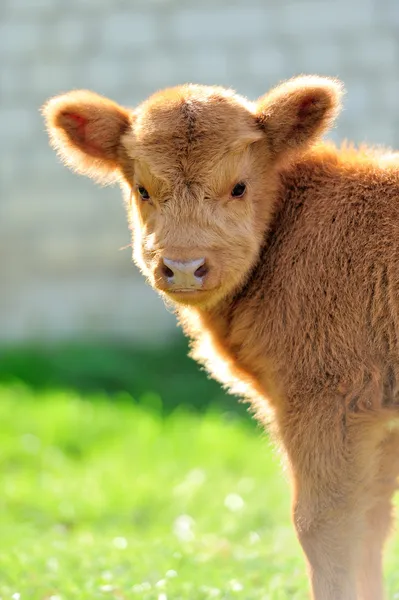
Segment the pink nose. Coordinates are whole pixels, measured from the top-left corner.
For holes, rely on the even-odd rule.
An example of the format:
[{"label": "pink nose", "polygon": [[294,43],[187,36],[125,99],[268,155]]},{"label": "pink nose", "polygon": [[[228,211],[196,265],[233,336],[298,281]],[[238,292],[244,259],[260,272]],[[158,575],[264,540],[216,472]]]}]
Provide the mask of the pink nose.
[{"label": "pink nose", "polygon": [[172,260],[167,258],[163,258],[162,273],[164,280],[169,286],[172,289],[186,290],[189,289],[200,289],[203,285],[204,280],[209,270],[206,264],[205,258],[200,258],[195,260],[185,261]]}]

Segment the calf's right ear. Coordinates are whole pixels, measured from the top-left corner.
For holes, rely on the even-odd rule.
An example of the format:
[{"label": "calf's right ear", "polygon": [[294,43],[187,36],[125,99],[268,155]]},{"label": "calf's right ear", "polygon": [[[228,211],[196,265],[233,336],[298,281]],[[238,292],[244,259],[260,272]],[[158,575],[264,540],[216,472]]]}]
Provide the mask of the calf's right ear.
[{"label": "calf's right ear", "polygon": [[76,90],[50,99],[42,108],[51,144],[63,160],[71,169],[103,182],[110,182],[118,175],[121,137],[131,125],[133,117],[131,112],[108,99],[89,91],[83,90]]}]

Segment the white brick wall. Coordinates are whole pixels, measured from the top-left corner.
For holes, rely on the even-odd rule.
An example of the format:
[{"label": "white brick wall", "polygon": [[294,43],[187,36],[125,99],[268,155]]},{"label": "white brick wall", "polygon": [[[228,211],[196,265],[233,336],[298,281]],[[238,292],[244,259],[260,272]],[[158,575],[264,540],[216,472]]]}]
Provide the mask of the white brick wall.
[{"label": "white brick wall", "polygon": [[172,330],[174,321],[131,264],[129,250],[118,251],[130,241],[118,188],[96,188],[93,183],[66,172],[49,148],[38,107],[51,95],[73,88],[88,87],[128,105],[134,105],[159,88],[188,81],[230,86],[251,97],[259,96],[282,79],[301,73],[317,73],[341,77],[346,86],[345,109],[332,138],[387,144],[399,148],[399,1],[391,0],[189,0],[1,0],[0,15],[0,339],[97,333],[159,338]]}]

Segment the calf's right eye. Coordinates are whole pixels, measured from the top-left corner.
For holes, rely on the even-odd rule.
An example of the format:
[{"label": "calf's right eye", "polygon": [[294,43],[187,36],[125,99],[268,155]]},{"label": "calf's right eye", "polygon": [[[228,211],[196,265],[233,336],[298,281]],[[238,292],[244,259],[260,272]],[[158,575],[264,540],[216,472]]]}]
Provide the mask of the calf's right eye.
[{"label": "calf's right eye", "polygon": [[138,186],[137,189],[141,198],[141,199],[145,201],[150,199],[150,196],[148,192],[145,187],[141,186]]}]

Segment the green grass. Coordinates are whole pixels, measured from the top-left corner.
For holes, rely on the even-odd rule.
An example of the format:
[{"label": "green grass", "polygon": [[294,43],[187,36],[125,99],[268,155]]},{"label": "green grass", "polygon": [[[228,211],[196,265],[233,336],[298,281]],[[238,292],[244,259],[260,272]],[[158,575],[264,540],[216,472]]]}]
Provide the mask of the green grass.
[{"label": "green grass", "polygon": [[173,338],[167,345],[158,347],[146,347],[107,341],[80,341],[72,342],[8,346],[0,349],[0,383],[10,383],[20,380],[37,390],[60,388],[72,388],[83,393],[105,391],[111,396],[126,391],[144,405],[150,405],[166,414],[182,405],[189,406],[198,411],[204,410],[207,406],[217,404],[222,410],[232,410],[245,418],[246,414],[245,408],[225,393],[217,382],[209,379],[199,369],[195,362],[188,357],[188,341],[181,335]]},{"label": "green grass", "polygon": [[[276,456],[263,433],[238,417],[209,409],[202,414],[178,408],[165,416],[135,402],[125,393],[111,403],[105,396],[89,397],[70,392],[34,391],[20,384],[0,387],[0,598],[27,600],[133,599],[154,600],[240,599],[289,600],[307,598],[307,586],[303,559],[289,521],[289,491]],[[399,543],[397,537],[391,545],[387,563],[389,599],[399,591],[399,573],[395,566]]]}]

